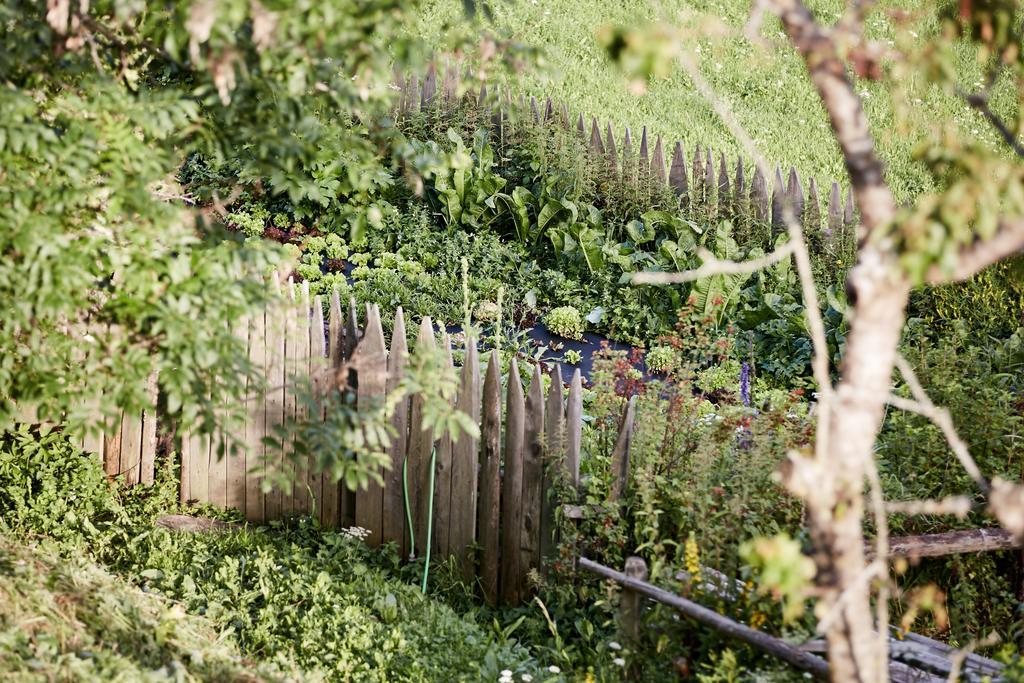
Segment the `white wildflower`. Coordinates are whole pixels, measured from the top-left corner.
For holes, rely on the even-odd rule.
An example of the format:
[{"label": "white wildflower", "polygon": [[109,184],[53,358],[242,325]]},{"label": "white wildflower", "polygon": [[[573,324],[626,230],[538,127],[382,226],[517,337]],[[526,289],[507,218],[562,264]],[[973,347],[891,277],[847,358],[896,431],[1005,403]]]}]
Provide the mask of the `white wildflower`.
[{"label": "white wildflower", "polygon": [[620,657],[618,657],[613,660],[614,664],[620,667],[624,667],[625,666],[625,662],[624,658]]},{"label": "white wildflower", "polygon": [[556,665],[552,665],[548,667],[548,671],[551,673],[556,674],[561,673],[561,669],[557,666]]},{"label": "white wildflower", "polygon": [[525,683],[530,683],[533,679],[532,675],[525,673],[521,675],[521,680]]},{"label": "white wildflower", "polygon": [[503,677],[511,677],[512,675],[512,671],[507,669],[501,671],[500,675]]},{"label": "white wildflower", "polygon": [[613,650],[617,651],[622,649],[622,647],[619,643],[615,641],[611,641],[610,643],[609,641],[608,647]]}]

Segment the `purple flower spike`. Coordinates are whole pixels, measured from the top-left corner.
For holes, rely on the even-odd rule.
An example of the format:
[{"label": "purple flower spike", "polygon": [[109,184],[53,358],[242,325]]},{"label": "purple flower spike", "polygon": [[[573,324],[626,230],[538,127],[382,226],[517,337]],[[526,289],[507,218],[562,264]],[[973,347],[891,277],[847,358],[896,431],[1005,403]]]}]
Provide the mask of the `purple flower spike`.
[{"label": "purple flower spike", "polygon": [[744,362],[742,365],[740,380],[740,388],[741,400],[745,406],[750,406],[751,402],[750,391],[750,367],[748,363]]}]

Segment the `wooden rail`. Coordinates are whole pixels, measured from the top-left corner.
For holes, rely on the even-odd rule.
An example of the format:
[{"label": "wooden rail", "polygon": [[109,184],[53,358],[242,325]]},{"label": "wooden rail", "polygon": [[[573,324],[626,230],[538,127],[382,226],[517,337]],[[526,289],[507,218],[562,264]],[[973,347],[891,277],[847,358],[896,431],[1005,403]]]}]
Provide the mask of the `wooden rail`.
[{"label": "wooden rail", "polygon": [[[782,660],[803,671],[807,671],[820,680],[828,679],[829,666],[826,661],[791,644],[723,616],[710,609],[637,578],[584,558],[579,558],[578,567],[621,584],[624,589],[624,598],[631,612],[635,612],[635,595],[642,595],[676,609],[686,616],[727,636],[748,644],[765,653]],[[637,566],[644,561],[639,558],[629,558],[627,565]]]}]

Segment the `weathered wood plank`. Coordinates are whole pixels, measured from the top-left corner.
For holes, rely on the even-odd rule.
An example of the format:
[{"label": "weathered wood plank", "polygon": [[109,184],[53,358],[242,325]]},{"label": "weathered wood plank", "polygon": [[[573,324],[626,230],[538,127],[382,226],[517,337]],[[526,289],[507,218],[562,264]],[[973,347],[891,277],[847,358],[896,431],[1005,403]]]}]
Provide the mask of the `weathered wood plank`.
[{"label": "weathered wood plank", "polygon": [[807,202],[803,214],[803,226],[806,233],[816,236],[821,230],[821,214],[819,194],[816,179],[812,177],[809,185]]},{"label": "weathered wood plank", "polygon": [[[383,514],[383,542],[396,542],[399,557],[406,558],[409,550],[409,540],[405,514],[402,479],[403,467],[409,442],[409,399],[405,398],[396,405],[392,417],[392,425],[395,431],[390,450],[391,470],[385,474],[386,482],[384,489]],[[390,350],[387,363],[387,394],[392,395],[397,391],[404,375],[408,354],[403,308],[398,307],[395,314]]]},{"label": "weathered wood plank", "polygon": [[839,186],[837,182],[833,182],[831,186],[828,202],[827,213],[827,224],[826,233],[829,238],[836,238],[841,234],[843,226],[842,210],[841,205],[841,194]]},{"label": "weathered wood plank", "polygon": [[[421,554],[426,548],[428,517],[428,510],[433,490],[430,483],[430,461],[434,444],[431,430],[423,428],[423,401],[421,397],[412,397],[410,416],[409,455],[408,472],[410,507],[413,511],[414,543],[413,550]],[[435,348],[434,330],[430,317],[424,317],[421,323],[416,347],[427,346],[430,350]]]},{"label": "weathered wood plank", "polygon": [[761,223],[769,221],[769,214],[768,195],[765,177],[758,166],[755,171],[752,181],[750,193],[750,201],[754,219]]},{"label": "weathered wood plank", "polygon": [[641,178],[645,178],[649,177],[651,164],[648,147],[648,135],[646,126],[642,127],[641,140],[639,150],[639,157],[638,168]]},{"label": "weathered wood plank", "polygon": [[155,461],[157,446],[157,419],[158,381],[155,371],[147,378],[146,391],[148,403],[143,412],[142,418],[143,422],[141,451],[140,480],[142,484],[152,484],[155,476]]},{"label": "weathered wood plank", "polygon": [[619,424],[618,435],[611,456],[612,484],[610,496],[610,500],[617,500],[626,492],[628,485],[630,458],[630,448],[632,440],[637,396],[633,395],[628,401]]},{"label": "weathered wood plank", "polygon": [[795,220],[803,226],[802,222],[805,205],[805,198],[802,185],[795,167],[791,166],[788,177],[786,189],[786,195],[792,209]]},{"label": "weathered wood plank", "polygon": [[[284,422],[285,408],[285,382],[286,378],[285,353],[285,328],[288,308],[280,293],[278,279],[274,277],[272,281],[276,295],[276,300],[266,314],[265,347],[268,389],[265,396],[265,431],[268,436],[277,436],[275,430]],[[276,487],[265,495],[265,506],[266,520],[280,519],[284,512],[284,492],[280,487]],[[269,465],[275,469],[283,470],[283,449],[269,446],[264,449]]]},{"label": "weathered wood plank", "polygon": [[611,175],[616,177],[619,173],[619,165],[615,140],[612,129],[611,124],[607,123],[605,149]]},{"label": "weathered wood plank", "polygon": [[[322,296],[318,295],[313,298],[311,321],[310,325],[309,374],[313,390],[319,404],[328,393],[330,369],[328,365],[326,335],[323,303]],[[318,454],[314,453],[310,457],[310,485],[312,492],[314,510],[312,511],[323,524],[325,519],[324,510],[325,497],[332,495],[329,491],[331,487],[330,475],[324,472],[318,461]],[[325,408],[318,404],[318,414],[309,416],[310,421],[323,422],[325,415]]]},{"label": "weathered wood plank", "polygon": [[661,184],[664,184],[666,179],[664,154],[662,136],[657,136],[651,160],[651,169],[652,177]]},{"label": "weathered wood plank", "polygon": [[[432,549],[432,557],[443,560],[450,554],[450,536],[452,517],[453,480],[452,476],[453,444],[451,439],[446,433],[437,441],[434,483],[433,530],[434,545]],[[454,378],[454,368],[451,350],[451,340],[447,332],[442,332],[441,350],[443,366],[437,371],[450,373]],[[440,328],[445,329],[443,323]]]},{"label": "weathered wood plank", "polygon": [[491,351],[483,387],[481,440],[482,444],[480,479],[479,531],[481,551],[480,578],[485,600],[493,606],[497,604],[499,593],[501,485],[501,373],[499,351]]},{"label": "weathered wood plank", "polygon": [[[889,539],[889,552],[891,557],[919,558],[924,557],[937,557],[960,554],[1012,550],[1020,548],[1021,544],[1011,532],[1001,528],[993,527],[922,535],[893,537]],[[867,553],[874,554],[874,542],[868,542],[866,546]]]},{"label": "weathered wood plank", "polygon": [[723,616],[710,609],[641,580],[592,561],[586,558],[579,558],[579,567],[616,582],[626,588],[671,607],[701,624],[714,629],[729,637],[742,641],[815,676],[822,679],[828,679],[828,666],[827,662],[786,642]]},{"label": "weathered wood plank", "polygon": [[125,483],[130,486],[138,484],[140,480],[142,434],[142,413],[122,413],[120,462],[119,469]]},{"label": "weathered wood plank", "polygon": [[[348,310],[344,333],[344,357],[346,361],[351,359],[360,340],[362,333],[358,324],[358,316],[354,297],[350,297],[348,304]],[[340,512],[340,523],[342,527],[350,527],[355,525],[356,492],[349,490],[345,484],[341,481]],[[344,391],[356,392],[358,384],[358,378],[354,364],[349,363],[349,369],[345,378],[339,377],[339,381],[344,380]]]},{"label": "weathered wood plank", "polygon": [[[452,469],[452,516],[450,540],[450,550],[461,567],[464,580],[470,581],[476,576],[474,559],[470,551],[476,537],[477,502],[479,455],[479,440],[464,432],[454,443]],[[467,336],[457,404],[458,409],[468,415],[474,424],[480,425],[481,415],[481,396],[479,360],[475,337]]]},{"label": "weathered wood plank", "polygon": [[592,117],[592,121],[589,145],[592,153],[598,156],[603,156],[605,152],[601,136],[596,117]]},{"label": "weathered wood plank", "polygon": [[560,363],[552,366],[550,375],[551,379],[545,410],[545,446],[542,497],[542,514],[540,536],[540,549],[542,560],[551,556],[556,546],[556,517],[555,513],[558,503],[556,499],[556,483],[559,479],[565,451],[565,416],[563,398],[563,383]]},{"label": "weathered wood plank", "polygon": [[[329,370],[325,391],[330,392],[338,390],[340,381],[338,377],[339,370],[345,361],[345,333],[345,318],[337,288],[334,288],[331,295],[328,312],[327,362]],[[342,524],[343,505],[348,496],[348,492],[343,481],[334,481],[334,475],[324,472],[324,500],[322,519],[327,528],[336,528]],[[418,94],[416,101],[418,107]]]},{"label": "weathered wood plank", "polygon": [[420,108],[425,111],[433,106],[436,94],[437,86],[437,74],[435,65],[432,61],[428,66],[427,71],[423,80],[420,101]]},{"label": "weathered wood plank", "polygon": [[[355,352],[355,363],[358,375],[357,404],[361,410],[373,409],[382,405],[385,397],[387,377],[387,359],[386,344],[380,318],[379,308],[376,304],[367,306],[366,327],[362,339]],[[372,547],[378,547],[382,544],[383,521],[383,487],[371,478],[368,487],[356,492],[355,522],[357,526],[364,528],[370,532],[365,540]],[[378,469],[377,474],[384,475]]]},{"label": "weathered wood plank", "polygon": [[571,380],[566,409],[566,437],[565,472],[569,482],[576,489],[579,485],[579,475],[580,456],[582,441],[582,377],[579,369],[575,369]]},{"label": "weathered wood plank", "polygon": [[[262,439],[267,435],[266,404],[264,388],[250,383],[247,392],[247,404],[249,412],[249,418],[247,422],[245,465],[246,472],[245,485],[245,518],[252,522],[260,522],[266,520],[265,502],[261,487],[265,470],[262,460],[266,451]],[[264,375],[268,377],[267,368],[266,340],[267,335],[266,320],[269,315],[265,312],[252,317],[250,331],[249,360],[255,368],[263,369]]]},{"label": "weathered wood plank", "polygon": [[669,175],[669,183],[679,198],[684,209],[689,205],[689,186],[686,167],[686,161],[681,142],[677,141],[674,148]]},{"label": "weathered wood plank", "polygon": [[784,208],[786,201],[786,192],[782,177],[780,168],[776,166],[771,198],[771,222],[772,234],[773,240],[779,233],[786,231],[786,226],[784,216]]},{"label": "weathered wood plank", "polygon": [[526,400],[523,451],[523,466],[521,504],[522,515],[521,528],[519,572],[518,583],[524,594],[528,587],[528,575],[531,570],[539,570],[541,566],[541,532],[543,508],[543,470],[545,446],[545,412],[542,376],[539,365],[535,366]]},{"label": "weathered wood plank", "polygon": [[[228,426],[234,437],[231,448],[224,454],[226,475],[225,506],[245,512],[246,451],[247,435],[249,428],[248,407],[245,403],[240,408],[239,412],[243,414],[238,422]],[[247,315],[237,319],[234,329],[234,335],[241,343],[247,355],[249,351],[249,320]],[[248,383],[243,398],[247,397]]]},{"label": "weathered wood plank", "polygon": [[[285,377],[284,416],[286,421],[294,423],[297,417],[297,408],[296,383],[298,379],[299,355],[300,344],[299,339],[299,314],[295,286],[290,277],[286,285],[287,289],[286,296],[288,304],[285,319]],[[301,487],[294,447],[294,439],[288,439],[286,443],[283,469],[288,478],[283,497],[283,514],[290,515],[301,513],[299,488]]]},{"label": "weathered wood plank", "polygon": [[[298,296],[298,307],[296,311],[296,330],[295,375],[296,397],[295,418],[297,423],[305,423],[310,420],[309,405],[299,393],[313,389],[310,376],[311,322],[311,306],[308,280],[299,285]],[[303,515],[316,513],[313,507],[316,503],[312,496],[312,473],[310,465],[311,454],[300,455],[296,451],[296,486],[295,497],[297,512]]]},{"label": "weathered wood plank", "polygon": [[508,374],[506,400],[506,429],[504,455],[504,466],[501,524],[502,534],[501,581],[501,596],[504,603],[514,605],[519,604],[522,594],[520,579],[520,540],[522,524],[522,498],[525,416],[525,400],[516,359],[513,357]]}]

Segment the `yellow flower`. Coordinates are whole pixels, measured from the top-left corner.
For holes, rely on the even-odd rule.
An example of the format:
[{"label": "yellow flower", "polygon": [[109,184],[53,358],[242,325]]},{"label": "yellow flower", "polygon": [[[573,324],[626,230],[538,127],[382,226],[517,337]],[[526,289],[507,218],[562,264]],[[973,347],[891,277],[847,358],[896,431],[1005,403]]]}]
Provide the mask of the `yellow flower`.
[{"label": "yellow flower", "polygon": [[686,568],[692,578],[692,583],[699,584],[701,580],[699,548],[696,541],[694,533],[691,531],[684,545],[684,560]]},{"label": "yellow flower", "polygon": [[761,627],[765,623],[766,619],[766,614],[759,612],[754,612],[750,619],[750,626],[756,629]]}]

